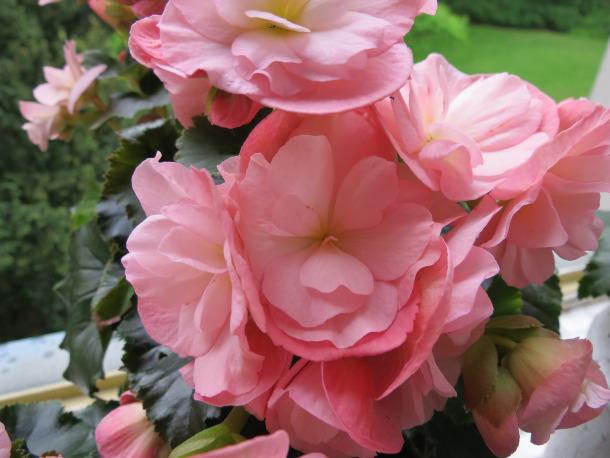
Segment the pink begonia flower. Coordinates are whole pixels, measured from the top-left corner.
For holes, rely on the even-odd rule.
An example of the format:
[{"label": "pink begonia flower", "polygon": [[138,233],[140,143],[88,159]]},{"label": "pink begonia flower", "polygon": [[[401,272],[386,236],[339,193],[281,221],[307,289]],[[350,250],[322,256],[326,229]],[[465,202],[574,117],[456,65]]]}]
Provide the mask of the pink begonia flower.
[{"label": "pink begonia flower", "polygon": [[[160,31],[158,25],[160,16],[154,15],[139,21],[132,26],[130,34],[130,50],[133,57],[142,64],[151,68],[164,85],[170,95],[170,101],[177,118],[184,127],[192,127],[194,117],[206,114],[211,123],[226,128],[235,128],[250,122],[260,109],[261,105],[242,95],[230,94],[215,90],[203,71],[190,76],[170,66],[164,59],[161,50]],[[209,102],[210,94],[214,94],[213,101]]]},{"label": "pink begonia flower", "polygon": [[525,189],[518,196],[505,202],[503,208],[480,239],[481,246],[493,252],[501,267],[502,276],[511,286],[523,287],[532,283],[542,283],[553,274],[555,264],[553,252],[566,260],[574,260],[597,248],[599,238],[603,229],[603,223],[595,214],[600,205],[600,193],[610,191],[610,111],[591,102],[568,100],[558,106],[563,130],[551,142],[536,151],[530,164],[525,164],[511,174],[510,183],[514,190]]},{"label": "pink begonia flower", "polygon": [[82,65],[83,57],[76,53],[76,43],[72,41],[67,41],[64,46],[64,55],[66,63],[63,69],[46,66],[43,69],[47,82],[36,87],[33,93],[37,102],[19,102],[19,109],[28,122],[23,127],[31,141],[44,151],[48,148],[48,141],[59,138],[65,123],[65,118],[78,112],[84,94],[94,83],[98,76],[106,70],[106,65],[97,65],[88,70]]},{"label": "pink begonia flower", "polygon": [[[201,72],[206,74],[212,85],[228,93],[244,95],[264,105],[289,111],[314,114],[334,113],[369,105],[392,93],[404,84],[412,68],[412,56],[402,39],[412,26],[416,16],[422,12],[433,13],[437,2],[422,0],[389,0],[385,2],[357,0],[308,2],[303,0],[169,0],[158,24],[160,31],[158,51],[166,65],[185,77],[192,77]],[[130,38],[130,50],[140,46],[138,35]]]},{"label": "pink begonia flower", "polygon": [[347,358],[323,364],[323,380],[327,399],[345,431],[362,446],[386,453],[398,453],[403,445],[402,431],[424,423],[431,418],[435,410],[442,410],[447,399],[456,395],[454,387],[460,375],[462,354],[482,334],[485,323],[493,311],[491,302],[480,285],[486,279],[497,273],[498,268],[492,256],[484,250],[473,246],[476,236],[494,214],[484,211],[470,213],[470,218],[458,224],[450,233],[434,264],[420,272],[416,287],[420,293],[410,300],[409,306],[420,309],[410,328],[406,329],[407,339],[401,346],[387,353],[366,358]]},{"label": "pink begonia flower", "polygon": [[276,111],[258,125],[241,149],[239,177],[224,175],[228,183],[234,182],[231,194],[235,201],[238,224],[248,265],[236,265],[241,277],[252,274],[259,289],[249,300],[251,313],[261,330],[294,354],[316,361],[332,359],[343,356],[381,353],[401,344],[418,306],[407,306],[419,270],[432,262],[429,253],[438,242],[442,226],[435,224],[429,211],[413,201],[402,181],[394,151],[368,110],[320,117],[305,117]]},{"label": "pink begonia flower", "polygon": [[54,3],[60,2],[62,0],[38,0],[38,4],[41,6],[43,6]]},{"label": "pink begonia flower", "polygon": [[0,458],[10,458],[10,454],[12,446],[11,440],[5,428],[4,424],[0,421]]},{"label": "pink begonia flower", "polygon": [[101,458],[168,458],[170,449],[158,435],[155,431],[154,426],[148,419],[142,404],[132,393],[126,392],[121,395],[121,405],[106,415],[97,426],[95,436]]},{"label": "pink begonia flower", "polygon": [[155,159],[147,159],[136,170],[133,177],[133,188],[147,216],[146,220],[133,231],[127,242],[128,254],[123,259],[127,278],[138,294],[138,309],[144,326],[151,337],[184,357],[192,357],[193,361],[182,370],[186,381],[194,387],[198,398],[212,405],[244,405],[260,396],[271,388],[290,363],[290,355],[274,345],[249,319],[244,288],[252,288],[235,273],[234,263],[239,259],[238,242],[232,222],[222,203],[222,198],[207,171],[188,168],[176,163],[161,163],[159,154]]},{"label": "pink begonia flower", "polygon": [[610,392],[606,381],[597,364],[592,359],[592,345],[590,341],[577,339],[563,340],[545,337],[532,337],[521,341],[508,357],[507,367],[521,388],[524,398],[523,403],[517,414],[520,429],[532,433],[531,442],[539,445],[547,442],[554,431],[560,428],[571,428],[599,416],[610,401]]},{"label": "pink begonia flower", "polygon": [[334,458],[368,458],[376,455],[375,451],[367,449],[359,445],[343,431],[339,420],[333,412],[326,398],[322,381],[321,364],[300,360],[278,383],[269,401],[269,407],[267,412],[266,425],[269,431],[285,430],[289,433],[291,446],[303,452],[322,452]]},{"label": "pink begonia flower", "polygon": [[415,65],[411,78],[403,89],[377,105],[380,118],[403,159],[423,183],[435,191],[440,191],[453,201],[464,201],[476,199],[493,190],[501,190],[508,173],[531,160],[535,149],[553,138],[557,131],[559,122],[555,103],[549,97],[518,77],[506,74],[484,75],[466,75],[455,69],[441,55],[433,54],[424,61]]}]

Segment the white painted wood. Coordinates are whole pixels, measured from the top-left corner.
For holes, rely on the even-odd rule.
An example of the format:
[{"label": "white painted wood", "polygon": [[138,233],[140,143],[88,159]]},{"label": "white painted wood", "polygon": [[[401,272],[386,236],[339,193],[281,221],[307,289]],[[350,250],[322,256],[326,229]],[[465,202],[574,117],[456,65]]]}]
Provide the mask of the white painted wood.
[{"label": "white painted wood", "polygon": [[[546,449],[544,458],[604,458],[610,456],[610,406],[601,416],[588,423],[572,429],[559,431],[554,434]],[[589,337],[594,345],[594,357],[599,363],[606,377],[610,376],[610,307],[596,317],[589,333]]]},{"label": "white painted wood", "polygon": [[610,108],[610,40],[599,72],[597,76],[591,96],[592,99]]}]

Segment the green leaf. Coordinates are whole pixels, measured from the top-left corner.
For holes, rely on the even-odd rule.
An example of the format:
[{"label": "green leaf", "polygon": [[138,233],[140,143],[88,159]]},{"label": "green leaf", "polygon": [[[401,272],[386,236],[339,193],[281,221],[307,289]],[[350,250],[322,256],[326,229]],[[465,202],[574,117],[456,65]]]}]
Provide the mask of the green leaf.
[{"label": "green leaf", "polygon": [[230,157],[238,154],[245,140],[252,130],[261,119],[268,114],[268,110],[262,110],[250,124],[234,129],[227,129],[212,125],[206,117],[198,117],[194,119],[194,127],[184,130],[177,142],[177,152],[174,160],[184,165],[208,170],[216,180],[220,178],[217,169],[218,164]]},{"label": "green leaf", "polygon": [[96,319],[103,322],[111,321],[123,315],[131,308],[132,304],[131,300],[134,295],[133,289],[123,276],[103,297],[101,297],[96,303],[93,312]]},{"label": "green leaf", "polygon": [[95,439],[95,427],[103,415],[110,411],[117,404],[98,401],[91,406],[81,412],[73,413],[64,412],[60,402],[48,402],[24,405],[20,404],[8,406],[0,409],[0,420],[5,426],[10,437],[19,444],[26,444],[13,456],[18,457],[29,457],[29,452],[38,456],[47,453],[54,452],[61,453],[64,458],[87,458],[96,456],[97,450]]},{"label": "green leaf", "polygon": [[598,212],[605,224],[605,228],[597,250],[592,259],[587,265],[579,285],[578,294],[578,298],[597,297],[610,294],[610,212]]},{"label": "green leaf", "polygon": [[121,143],[109,159],[110,165],[105,177],[102,193],[104,198],[97,206],[99,226],[105,236],[114,240],[122,246],[133,229],[138,224],[144,219],[144,214],[131,186],[131,180],[136,167],[147,158],[154,157],[159,150],[163,155],[164,159],[172,159],[175,152],[175,143],[178,136],[175,127],[171,122],[162,119],[138,125],[120,132]]},{"label": "green leaf", "polygon": [[125,340],[123,363],[128,372],[128,381],[130,388],[143,403],[149,418],[154,424],[157,431],[173,448],[207,427],[217,423],[221,413],[219,408],[206,405],[193,399],[193,390],[184,383],[179,371],[188,361],[180,358],[165,347],[157,344],[147,335],[135,311],[125,317],[118,328],[118,332]]},{"label": "green leaf", "polygon": [[487,292],[494,306],[494,316],[512,315],[521,313],[522,303],[522,299],[520,291],[516,288],[508,286],[500,276],[496,276],[487,290]]},{"label": "green leaf", "polygon": [[531,285],[521,290],[523,301],[523,314],[532,316],[540,321],[546,328],[558,333],[560,325],[559,319],[562,309],[562,305],[563,295],[561,290],[559,277],[556,274],[542,285]]},{"label": "green leaf", "polygon": [[94,122],[91,128],[96,129],[109,120],[113,118],[117,118],[132,119],[139,115],[142,115],[153,110],[153,109],[169,105],[169,94],[165,89],[161,89],[150,96],[143,97],[134,95],[116,95],[111,97],[110,102],[110,106],[107,111]]},{"label": "green leaf", "polygon": [[73,382],[86,393],[90,394],[96,391],[95,381],[104,376],[102,364],[105,352],[112,333],[111,329],[100,325],[94,318],[96,313],[102,313],[104,321],[119,316],[125,311],[125,304],[131,297],[131,290],[125,287],[123,270],[116,258],[116,246],[107,244],[94,222],[83,226],[72,236],[70,249],[69,274],[55,289],[67,307],[68,315],[66,334],[60,347],[70,352],[70,363],[64,374],[65,378]]},{"label": "green leaf", "polygon": [[27,449],[26,442],[21,439],[12,442],[11,447],[11,451],[10,458],[33,458],[33,456]]},{"label": "green leaf", "polygon": [[71,211],[72,226],[74,231],[83,225],[95,220],[97,215],[96,206],[101,196],[101,187],[98,181],[92,181],[87,184],[84,196],[81,200]]},{"label": "green leaf", "polygon": [[172,159],[176,149],[175,144],[177,137],[177,133],[173,124],[166,120],[161,119],[141,124],[118,133],[121,139],[120,145],[108,160],[110,165],[105,177],[102,194],[106,197],[124,193],[131,190],[131,180],[134,170],[143,160],[155,156],[158,151],[162,153],[165,159]]},{"label": "green leaf", "polygon": [[406,432],[406,444],[399,456],[418,458],[496,458],[494,454],[488,449],[476,427],[473,423],[456,424],[443,413],[437,412],[429,422],[422,426]]},{"label": "green leaf", "polygon": [[199,117],[194,119],[194,126],[183,131],[182,135],[177,139],[177,151],[175,160],[181,164],[207,170],[218,178],[217,165],[226,159],[234,155],[238,154],[245,138],[239,129],[230,130],[214,126],[204,117]]},{"label": "green leaf", "polygon": [[236,444],[238,441],[234,433],[224,424],[222,423],[202,431],[191,437],[172,450],[169,458],[187,458],[197,454],[206,452],[227,446]]}]

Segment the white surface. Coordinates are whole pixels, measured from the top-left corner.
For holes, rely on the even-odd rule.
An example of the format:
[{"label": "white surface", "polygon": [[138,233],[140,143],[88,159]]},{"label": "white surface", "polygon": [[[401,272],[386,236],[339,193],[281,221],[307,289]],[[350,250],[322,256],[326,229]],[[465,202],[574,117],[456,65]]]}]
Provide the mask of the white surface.
[{"label": "white surface", "polygon": [[[69,357],[66,351],[59,349],[59,345],[63,338],[63,333],[59,332],[38,337],[13,341],[0,345],[0,394],[4,394],[63,381],[62,375],[68,365]],[[104,368],[107,372],[119,369],[121,365],[122,348],[123,344],[118,340],[112,340],[109,346],[104,363]]]},{"label": "white surface", "polygon": [[610,107],[610,42],[609,42],[600,70],[597,77],[591,97],[594,100],[603,104],[608,107]]}]

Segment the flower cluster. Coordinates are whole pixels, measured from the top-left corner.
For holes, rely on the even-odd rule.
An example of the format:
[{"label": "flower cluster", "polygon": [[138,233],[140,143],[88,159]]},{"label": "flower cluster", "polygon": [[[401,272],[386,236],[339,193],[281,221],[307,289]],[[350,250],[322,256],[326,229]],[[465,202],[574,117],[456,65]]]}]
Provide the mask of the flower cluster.
[{"label": "flower cluster", "polygon": [[[402,431],[424,423],[453,396],[464,353],[482,334],[494,308],[481,284],[498,272],[513,286],[542,282],[553,273],[553,251],[570,259],[596,247],[600,224],[593,214],[599,203],[599,192],[608,189],[610,174],[603,169],[610,156],[609,112],[584,100],[558,104],[524,81],[509,75],[465,76],[438,55],[418,65],[404,88],[375,105],[341,113],[314,116],[276,111],[263,120],[245,141],[240,154],[218,166],[225,182],[216,186],[208,172],[162,161],[160,155],[139,165],[132,185],[148,217],[130,236],[125,264],[127,277],[137,292],[141,319],[152,337],[182,355],[194,358],[182,373],[200,400],[217,406],[242,405],[265,422],[269,431],[287,430],[292,446],[304,452],[322,452],[332,457],[373,456],[378,452],[398,453],[403,445]],[[534,433],[534,442],[545,442],[554,428],[574,426],[596,416],[608,401],[605,380],[591,359],[590,343],[563,341],[556,336],[522,340],[508,359],[509,370],[493,366],[502,385],[508,377],[519,390],[519,419],[510,422]],[[543,400],[546,383],[563,364],[566,354],[584,368],[561,380],[572,391],[550,419]],[[531,359],[547,358],[545,372],[532,381]],[[478,426],[488,439],[492,430],[475,409]],[[505,450],[489,444],[500,456]]]},{"label": "flower cluster", "polygon": [[[285,458],[290,446],[313,457],[369,457],[402,451],[405,431],[428,422],[456,393],[457,380],[464,375],[466,405],[489,448],[498,456],[508,456],[518,445],[520,429],[531,432],[533,443],[545,443],[556,429],[576,426],[598,416],[610,400],[607,382],[593,358],[590,341],[562,339],[529,316],[492,317],[495,308],[484,286],[496,274],[514,288],[543,283],[554,274],[555,255],[572,260],[596,249],[603,225],[596,216],[601,192],[610,191],[610,111],[584,99],[558,103],[527,82],[510,74],[466,75],[435,54],[415,65],[404,39],[419,14],[434,14],[436,0],[89,0],[91,6],[104,20],[132,24],[128,47],[133,58],[154,73],[166,88],[177,120],[187,129],[202,114],[213,124],[230,129],[250,123],[263,107],[274,110],[252,129],[239,154],[219,164],[217,182],[208,171],[150,156],[136,167],[131,183],[146,217],[129,236],[123,261],[126,277],[137,294],[139,315],[149,336],[188,361],[180,372],[197,400],[215,406],[239,406],[264,422],[271,435],[242,442],[236,431],[224,438],[226,448],[204,450],[202,457],[263,456]],[[44,149],[49,138],[61,136],[66,116],[76,112],[103,65],[86,71],[72,44],[66,45],[66,69],[44,69],[49,82],[34,91],[38,103],[21,103],[31,140]],[[96,440],[102,457],[167,457],[169,449],[147,418],[143,405],[129,392],[97,428]],[[152,114],[152,120],[167,113],[163,108]],[[128,10],[126,17],[108,14]]]},{"label": "flower cluster", "polygon": [[33,94],[37,102],[19,101],[19,108],[27,122],[23,127],[32,143],[36,145],[43,151],[47,150],[49,140],[58,139],[63,135],[67,123],[71,117],[78,113],[86,99],[87,93],[98,77],[106,70],[106,66],[102,64],[86,69],[83,65],[83,57],[76,53],[76,45],[74,41],[67,41],[64,46],[64,54],[66,65],[62,68],[44,67],[44,74],[47,82],[35,88]]}]

